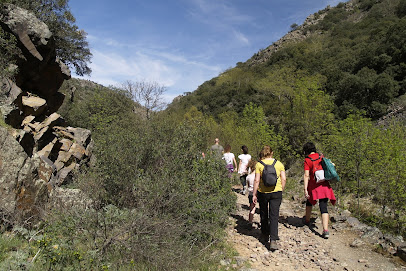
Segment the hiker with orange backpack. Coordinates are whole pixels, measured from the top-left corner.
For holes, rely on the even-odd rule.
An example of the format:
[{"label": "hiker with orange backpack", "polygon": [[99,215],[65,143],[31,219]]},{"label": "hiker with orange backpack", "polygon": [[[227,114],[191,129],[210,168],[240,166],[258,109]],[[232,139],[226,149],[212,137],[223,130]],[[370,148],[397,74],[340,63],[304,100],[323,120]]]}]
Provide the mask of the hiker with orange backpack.
[{"label": "hiker with orange backpack", "polygon": [[306,157],[304,161],[304,192],[306,199],[306,208],[304,222],[306,225],[310,225],[310,220],[312,208],[318,201],[320,209],[323,230],[322,237],[328,240],[329,236],[328,226],[329,218],[327,205],[329,200],[334,206],[336,199],[333,190],[330,185],[329,181],[324,179],[324,172],[321,163],[323,156],[318,153],[315,146],[312,142],[307,142],[303,147],[303,152]]}]

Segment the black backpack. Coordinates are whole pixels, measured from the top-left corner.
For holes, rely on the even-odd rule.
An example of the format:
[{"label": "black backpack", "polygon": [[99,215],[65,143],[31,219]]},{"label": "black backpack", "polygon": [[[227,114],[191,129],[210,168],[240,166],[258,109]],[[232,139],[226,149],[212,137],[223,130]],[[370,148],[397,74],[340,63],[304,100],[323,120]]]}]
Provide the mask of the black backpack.
[{"label": "black backpack", "polygon": [[277,161],[275,158],[274,161],[271,165],[268,165],[264,163],[261,161],[259,161],[264,167],[262,174],[262,179],[265,186],[268,187],[275,186],[277,182],[278,177],[276,173],[275,165]]}]

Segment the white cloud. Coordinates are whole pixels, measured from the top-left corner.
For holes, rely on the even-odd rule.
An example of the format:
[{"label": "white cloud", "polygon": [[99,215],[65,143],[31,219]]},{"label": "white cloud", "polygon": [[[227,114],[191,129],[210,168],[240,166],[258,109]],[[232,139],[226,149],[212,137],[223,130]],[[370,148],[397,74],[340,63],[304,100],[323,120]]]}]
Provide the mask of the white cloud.
[{"label": "white cloud", "polygon": [[250,45],[250,43],[248,39],[245,35],[240,32],[236,30],[233,31],[233,32],[236,39],[245,45]]},{"label": "white cloud", "polygon": [[223,1],[211,0],[192,0],[188,2],[191,6],[188,12],[191,17],[195,20],[203,24],[210,26],[214,30],[218,32],[222,32],[231,31],[233,27],[240,25],[255,25],[255,18],[251,16],[245,14],[241,12],[234,7],[229,5]]},{"label": "white cloud", "polygon": [[[111,47],[107,51],[100,49],[93,49],[93,58],[90,66],[92,70],[92,77],[83,77],[106,86],[112,85],[117,86],[127,80],[138,81],[145,80],[158,83],[168,88],[168,92],[164,98],[166,102],[170,102],[174,98],[186,91],[193,91],[201,84],[205,81],[217,75],[221,70],[221,66],[213,66],[200,62],[188,59],[184,56],[170,53],[152,50],[135,51],[125,54],[129,56],[119,55],[120,51],[111,52]],[[120,43],[113,43],[117,45]]]}]

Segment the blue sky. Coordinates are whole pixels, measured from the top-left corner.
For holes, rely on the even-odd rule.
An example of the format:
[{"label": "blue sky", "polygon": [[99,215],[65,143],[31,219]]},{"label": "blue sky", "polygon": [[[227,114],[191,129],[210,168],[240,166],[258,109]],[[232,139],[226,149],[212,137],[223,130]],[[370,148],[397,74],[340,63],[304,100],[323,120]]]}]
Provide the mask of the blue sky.
[{"label": "blue sky", "polygon": [[237,62],[244,62],[257,52],[267,47],[287,33],[293,23],[302,24],[306,17],[329,5],[336,6],[340,1],[334,0],[166,0],[69,0],[69,6],[76,19],[78,27],[88,33],[88,40],[93,57],[91,65],[92,71],[91,77],[81,77],[107,86],[112,85],[118,86],[126,80],[137,81],[154,81],[168,88],[164,98],[168,103],[175,97],[187,92],[196,90],[198,86],[229,68],[234,67]]}]

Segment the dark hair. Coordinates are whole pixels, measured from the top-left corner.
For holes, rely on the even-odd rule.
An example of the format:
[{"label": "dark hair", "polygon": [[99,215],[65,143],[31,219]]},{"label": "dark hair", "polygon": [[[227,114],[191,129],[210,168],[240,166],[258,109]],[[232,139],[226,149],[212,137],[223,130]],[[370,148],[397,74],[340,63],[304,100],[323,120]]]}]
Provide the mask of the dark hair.
[{"label": "dark hair", "polygon": [[241,147],[241,148],[244,154],[248,154],[248,147],[244,145]]},{"label": "dark hair", "polygon": [[231,147],[228,143],[226,146],[225,144],[224,151],[225,152],[230,152],[231,151]]},{"label": "dark hair", "polygon": [[303,147],[303,151],[306,156],[313,152],[317,152],[315,145],[311,142],[306,142],[308,143],[305,143]]}]

